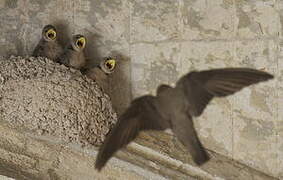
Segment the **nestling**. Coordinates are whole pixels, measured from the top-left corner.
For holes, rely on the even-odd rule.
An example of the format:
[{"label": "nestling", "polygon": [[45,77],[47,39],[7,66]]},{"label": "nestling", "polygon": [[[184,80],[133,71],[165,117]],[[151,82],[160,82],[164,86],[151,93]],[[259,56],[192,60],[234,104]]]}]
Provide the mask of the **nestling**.
[{"label": "nestling", "polygon": [[47,25],[43,28],[42,32],[42,36],[39,42],[35,48],[32,55],[36,57],[45,57],[52,60],[56,62],[58,57],[63,53],[63,49],[57,40],[57,33],[56,28],[52,25]]},{"label": "nestling", "polygon": [[108,79],[108,75],[113,73],[116,67],[116,60],[111,57],[106,57],[108,58],[103,59],[98,66],[95,67],[87,70],[86,71],[85,73],[87,77],[94,80],[99,84],[101,88],[107,91],[108,89],[108,84],[109,86]]},{"label": "nestling", "polygon": [[78,34],[73,36],[71,41],[70,43],[65,49],[62,55],[58,58],[58,62],[59,62],[67,66],[68,67],[70,67],[81,70],[86,64],[86,60],[83,51],[86,45],[86,38],[82,35]]}]

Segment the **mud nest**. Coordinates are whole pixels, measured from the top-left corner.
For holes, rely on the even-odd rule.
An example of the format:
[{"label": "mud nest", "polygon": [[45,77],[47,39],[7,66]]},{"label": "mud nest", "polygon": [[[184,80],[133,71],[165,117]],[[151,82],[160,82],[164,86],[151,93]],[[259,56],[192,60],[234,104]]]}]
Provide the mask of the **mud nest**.
[{"label": "mud nest", "polygon": [[0,58],[0,120],[4,120],[9,122],[15,126],[19,126],[39,134],[56,136],[68,142],[77,142],[83,145],[91,144],[97,146],[102,143],[106,135],[117,120],[117,116],[112,106],[109,96],[103,92],[96,82],[84,76],[78,71],[53,62],[45,58],[37,58],[31,57],[27,58],[19,57],[12,57],[8,59]]}]

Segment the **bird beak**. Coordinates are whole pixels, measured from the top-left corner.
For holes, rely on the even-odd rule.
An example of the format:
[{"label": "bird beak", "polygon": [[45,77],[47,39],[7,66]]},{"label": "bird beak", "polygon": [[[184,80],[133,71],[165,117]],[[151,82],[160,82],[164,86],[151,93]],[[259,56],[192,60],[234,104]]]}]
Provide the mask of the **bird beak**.
[{"label": "bird beak", "polygon": [[52,40],[56,39],[56,31],[53,29],[49,29],[46,34],[47,38],[50,38],[48,39]]},{"label": "bird beak", "polygon": [[85,47],[86,41],[87,40],[83,37],[81,37],[77,40],[76,44],[80,49],[81,47],[81,49]]},{"label": "bird beak", "polygon": [[110,59],[105,62],[105,66],[110,70],[113,70],[115,68],[116,64],[116,60],[112,59]]}]

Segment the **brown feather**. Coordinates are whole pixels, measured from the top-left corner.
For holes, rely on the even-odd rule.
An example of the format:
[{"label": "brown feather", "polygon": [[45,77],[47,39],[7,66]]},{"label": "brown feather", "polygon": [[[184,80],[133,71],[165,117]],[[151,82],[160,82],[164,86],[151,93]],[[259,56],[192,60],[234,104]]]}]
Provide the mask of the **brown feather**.
[{"label": "brown feather", "polygon": [[145,96],[135,100],[124,114],[119,118],[117,123],[110,133],[107,137],[104,143],[101,147],[97,156],[95,167],[96,169],[100,170],[106,163],[114,154],[118,150],[122,148],[128,144],[136,138],[140,131],[145,130],[165,130],[159,122],[161,122],[161,116],[157,113],[153,104],[154,98],[153,96]]},{"label": "brown feather", "polygon": [[177,85],[180,84],[185,87],[184,91],[187,97],[188,102],[190,106],[189,113],[194,116],[200,116],[205,108],[209,102],[213,97],[222,97],[233,94],[250,85],[260,82],[268,80],[273,78],[272,75],[265,72],[253,69],[247,68],[228,68],[224,69],[216,69],[197,72],[193,72],[189,73],[180,79]]},{"label": "brown feather", "polygon": [[201,165],[209,160],[209,156],[199,140],[192,121],[192,116],[200,116],[213,97],[222,97],[233,94],[247,86],[273,78],[273,76],[264,72],[247,68],[227,68],[225,69],[217,69],[198,72],[191,72],[182,77],[177,83],[176,87],[172,88],[167,85],[161,85],[157,91],[157,97],[149,96],[145,96],[135,99],[127,110],[119,118],[117,123],[105,140],[99,151],[96,161],[95,168],[101,170],[108,160],[113,156],[115,152],[124,147],[136,138],[141,130],[163,130],[167,128],[171,128],[180,141],[183,143],[191,154],[195,163]]}]

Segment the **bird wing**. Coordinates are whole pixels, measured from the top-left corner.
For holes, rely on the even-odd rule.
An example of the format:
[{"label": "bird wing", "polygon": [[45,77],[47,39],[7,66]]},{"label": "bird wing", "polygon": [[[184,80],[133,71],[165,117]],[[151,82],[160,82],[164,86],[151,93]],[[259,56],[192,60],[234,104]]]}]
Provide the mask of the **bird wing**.
[{"label": "bird wing", "polygon": [[151,96],[144,96],[137,99],[132,102],[130,107],[119,117],[117,122],[114,127],[107,136],[103,144],[100,148],[99,152],[96,159],[95,168],[100,171],[106,163],[113,155],[115,152],[124,147],[137,137],[139,131],[144,130],[162,130],[162,126],[159,124],[161,117],[157,112],[155,107],[153,103],[155,97]]},{"label": "bird wing", "polygon": [[225,68],[223,69],[216,69],[197,72],[191,72],[181,78],[177,83],[177,87],[183,88],[189,104],[189,113],[193,116],[200,116],[207,105],[213,97],[222,97],[227,96],[239,91],[243,88],[256,83],[268,80],[274,78],[271,74],[261,71],[253,69],[247,68]]},{"label": "bird wing", "polygon": [[172,126],[172,130],[177,137],[180,141],[189,151],[194,161],[197,165],[201,165],[208,161],[210,159],[208,154],[201,143],[198,137],[194,127],[192,117],[185,112],[182,113],[178,112],[180,113],[176,113],[173,117]]}]

